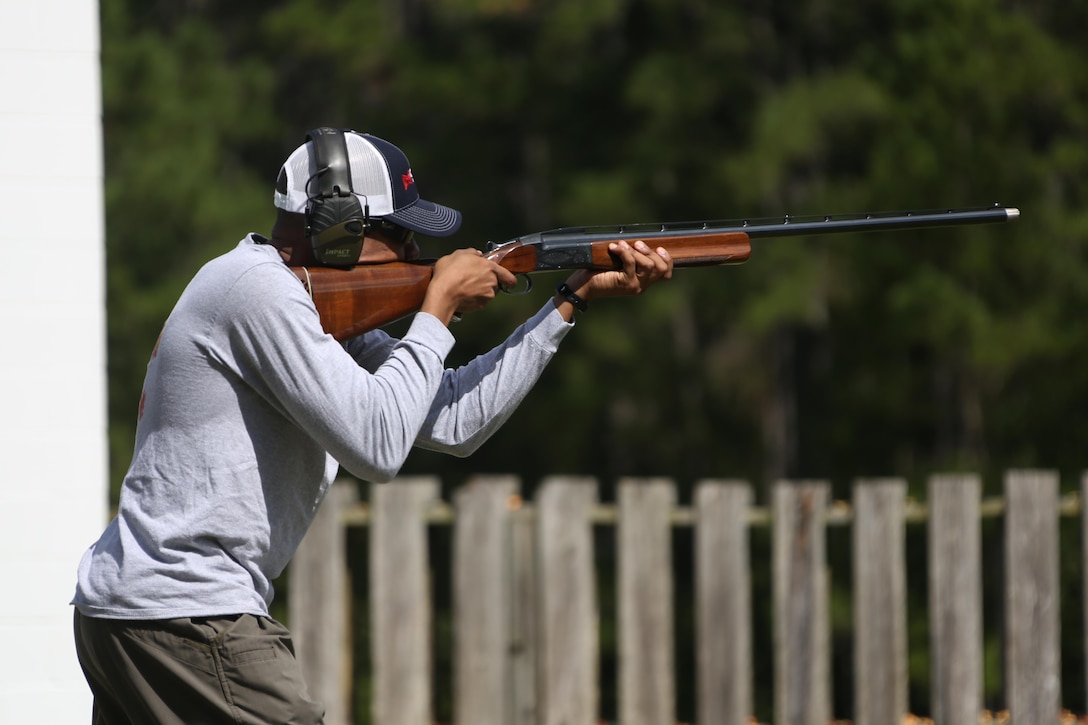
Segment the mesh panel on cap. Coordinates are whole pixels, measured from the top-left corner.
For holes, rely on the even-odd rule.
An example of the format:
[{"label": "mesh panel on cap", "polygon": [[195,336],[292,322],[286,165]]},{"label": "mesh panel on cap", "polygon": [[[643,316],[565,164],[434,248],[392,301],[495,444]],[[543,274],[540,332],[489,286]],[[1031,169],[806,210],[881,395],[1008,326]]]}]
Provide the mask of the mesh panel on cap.
[{"label": "mesh panel on cap", "polygon": [[346,137],[351,167],[353,191],[359,195],[365,195],[370,206],[370,213],[374,216],[382,216],[393,212],[393,205],[388,168],[383,157],[372,145],[359,135],[354,133],[346,133]]},{"label": "mesh panel on cap", "polygon": [[[345,133],[352,178],[353,193],[365,197],[372,216],[383,216],[393,211],[388,172],[384,160],[371,144],[355,133]],[[317,171],[312,149],[312,142],[307,142],[295,150],[284,163],[283,169],[287,177],[287,194],[277,191],[273,200],[277,207],[293,213],[304,213],[308,202],[307,182]]]}]

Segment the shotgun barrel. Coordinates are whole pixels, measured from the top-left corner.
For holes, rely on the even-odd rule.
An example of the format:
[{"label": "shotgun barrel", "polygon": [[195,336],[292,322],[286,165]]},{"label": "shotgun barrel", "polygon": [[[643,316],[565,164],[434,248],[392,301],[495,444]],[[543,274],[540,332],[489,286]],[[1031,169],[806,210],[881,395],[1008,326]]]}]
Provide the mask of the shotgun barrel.
[{"label": "shotgun barrel", "polygon": [[[933,227],[992,223],[1011,221],[1019,217],[1019,209],[996,204],[990,207],[936,210],[801,216],[662,224],[639,224],[616,226],[568,227],[526,235],[503,243],[542,244],[545,249],[554,245],[577,244],[606,240],[663,238],[686,232],[724,233],[741,232],[752,238],[764,238],[872,231],[902,230],[919,227]],[[492,243],[491,249],[503,247]]]}]

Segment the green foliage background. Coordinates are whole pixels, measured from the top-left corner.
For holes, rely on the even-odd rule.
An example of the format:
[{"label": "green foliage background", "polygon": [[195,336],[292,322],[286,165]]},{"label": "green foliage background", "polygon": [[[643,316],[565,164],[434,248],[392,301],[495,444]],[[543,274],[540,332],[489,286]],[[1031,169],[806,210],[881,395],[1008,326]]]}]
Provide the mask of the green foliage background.
[{"label": "green foliage background", "polygon": [[[424,195],[466,213],[456,246],[474,246],[556,226],[1010,204],[1024,214],[1014,225],[756,242],[751,261],[742,267],[679,271],[674,282],[637,301],[600,301],[580,321],[536,391],[495,439],[466,461],[419,454],[404,472],[437,472],[453,484],[475,472],[516,472],[530,484],[546,474],[669,475],[686,487],[700,477],[749,477],[759,493],[777,477],[826,477],[844,498],[855,476],[905,476],[920,495],[928,472],[980,470],[990,493],[1000,492],[1000,472],[1013,467],[1057,468],[1072,489],[1086,465],[1088,364],[1088,60],[1083,41],[1088,4],[1058,0],[802,0],[792,3],[696,0],[286,0],[256,1],[101,0],[107,215],[111,472],[115,489],[128,463],[144,366],[162,322],[188,279],[205,261],[272,223],[271,190],[280,162],[314,125],[348,126],[390,139],[406,150]],[[538,277],[539,293],[502,299],[458,325],[454,363],[491,346],[540,305],[553,285]]]}]

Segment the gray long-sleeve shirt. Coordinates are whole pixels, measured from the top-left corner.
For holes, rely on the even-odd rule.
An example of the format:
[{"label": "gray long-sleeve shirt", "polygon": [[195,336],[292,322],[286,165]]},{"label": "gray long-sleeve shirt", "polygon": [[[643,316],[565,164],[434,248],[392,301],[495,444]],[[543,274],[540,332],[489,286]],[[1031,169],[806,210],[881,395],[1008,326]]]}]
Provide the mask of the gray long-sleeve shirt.
[{"label": "gray long-sleeve shirt", "polygon": [[88,616],[131,619],[157,619],[238,613],[265,614],[273,595],[272,580],[282,572],[308,528],[339,466],[367,481],[385,482],[394,477],[414,445],[465,456],[477,448],[507,419],[539,377],[570,327],[549,302],[501,345],[457,370],[444,369],[444,361],[454,342],[451,334],[437,318],[419,312],[402,340],[374,330],[341,345],[322,331],[315,306],[275,249],[249,236],[230,252],[208,263],[191,281],[166,322],[147,369],[132,462],[122,485],[118,514],[81,560],[73,603]]}]

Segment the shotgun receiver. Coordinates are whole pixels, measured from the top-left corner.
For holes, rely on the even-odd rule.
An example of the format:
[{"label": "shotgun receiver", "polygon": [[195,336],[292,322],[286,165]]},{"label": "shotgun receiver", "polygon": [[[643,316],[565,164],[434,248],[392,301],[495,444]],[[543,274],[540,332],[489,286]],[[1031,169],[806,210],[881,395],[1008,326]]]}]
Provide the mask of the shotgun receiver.
[{"label": "shotgun receiver", "polygon": [[[485,255],[526,280],[525,291],[531,288],[530,273],[576,269],[609,270],[620,268],[608,249],[610,242],[644,240],[650,247],[664,246],[674,260],[674,268],[744,263],[750,257],[752,238],[781,237],[991,223],[1010,221],[1019,217],[1019,209],[997,205],[983,208],[770,218],[718,222],[565,228],[531,234],[499,244],[490,244]],[[357,265],[351,269],[299,266],[291,268],[305,286],[317,308],[324,330],[339,341],[395,321],[418,310],[422,305],[435,260],[420,261]]]}]

